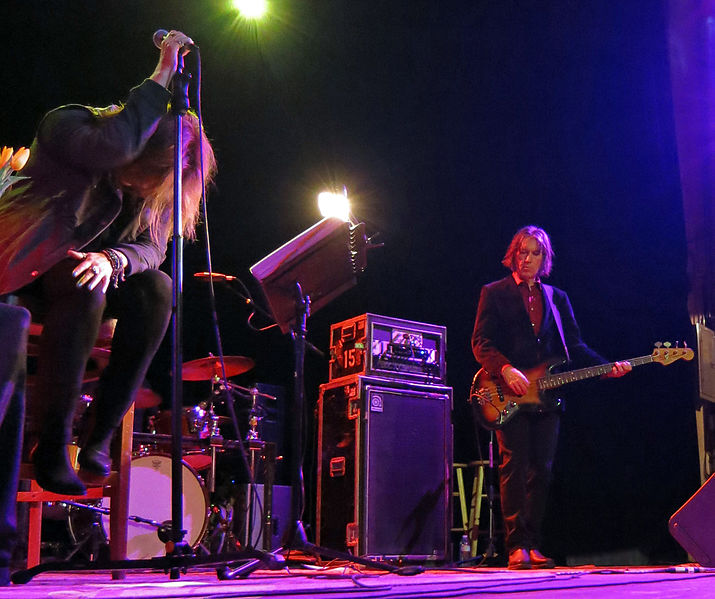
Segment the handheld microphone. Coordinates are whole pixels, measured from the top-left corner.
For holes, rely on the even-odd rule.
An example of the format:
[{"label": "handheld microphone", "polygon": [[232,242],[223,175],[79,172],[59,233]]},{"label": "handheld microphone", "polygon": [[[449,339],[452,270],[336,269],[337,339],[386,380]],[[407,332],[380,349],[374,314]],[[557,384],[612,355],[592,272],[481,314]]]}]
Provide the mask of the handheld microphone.
[{"label": "handheld microphone", "polygon": [[[153,35],[153,43],[157,48],[161,49],[161,45],[165,37],[168,35],[168,31],[163,29],[158,29]],[[196,48],[195,44],[190,43],[182,45],[182,47],[188,50],[193,50]]]}]

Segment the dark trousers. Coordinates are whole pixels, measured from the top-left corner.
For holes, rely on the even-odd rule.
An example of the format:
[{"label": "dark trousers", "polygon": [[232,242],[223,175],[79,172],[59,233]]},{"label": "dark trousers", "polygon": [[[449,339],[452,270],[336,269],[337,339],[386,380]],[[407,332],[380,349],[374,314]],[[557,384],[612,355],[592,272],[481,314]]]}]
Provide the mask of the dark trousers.
[{"label": "dark trousers", "polygon": [[19,468],[22,445],[22,433],[24,418],[24,400],[27,340],[31,314],[23,308],[0,303],[0,569],[8,567],[17,538],[16,523],[16,498]]},{"label": "dark trousers", "polygon": [[538,548],[541,538],[541,530],[551,478],[554,458],[557,446],[560,416],[557,412],[539,414],[522,410],[496,432],[500,454],[500,495],[505,531],[505,543],[507,552],[517,548]]},{"label": "dark trousers", "polygon": [[116,289],[110,287],[105,295],[98,287],[91,291],[84,287],[78,288],[71,274],[78,261],[67,259],[56,265],[27,290],[32,294],[40,296],[44,325],[38,354],[36,383],[33,399],[37,412],[41,442],[67,444],[71,439],[73,414],[81,391],[83,374],[103,317],[117,318],[108,365],[102,373],[91,407],[94,424],[89,443],[104,442],[119,424],[143,381],[151,361],[166,331],[171,311],[171,279],[159,270],[148,270],[131,275]]}]

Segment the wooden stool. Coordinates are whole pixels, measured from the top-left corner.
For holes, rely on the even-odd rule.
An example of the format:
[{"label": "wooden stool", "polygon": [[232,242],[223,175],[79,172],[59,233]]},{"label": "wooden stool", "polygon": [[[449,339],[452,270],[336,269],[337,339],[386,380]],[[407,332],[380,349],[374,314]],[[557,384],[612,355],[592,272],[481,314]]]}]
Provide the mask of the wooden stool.
[{"label": "wooden stool", "polygon": [[[88,486],[87,494],[82,496],[72,496],[60,495],[46,491],[40,487],[34,479],[34,469],[32,463],[22,463],[20,469],[20,480],[30,480],[30,491],[18,491],[17,502],[29,502],[28,550],[27,568],[40,564],[40,553],[42,526],[42,502],[66,501],[83,501],[107,497],[110,501],[110,528],[109,535],[110,559],[115,560],[126,559],[127,549],[127,520],[129,513],[129,495],[134,409],[133,404],[123,419],[112,447],[113,466],[110,475],[103,485]],[[124,571],[113,571],[111,576],[115,579],[124,579]]]}]

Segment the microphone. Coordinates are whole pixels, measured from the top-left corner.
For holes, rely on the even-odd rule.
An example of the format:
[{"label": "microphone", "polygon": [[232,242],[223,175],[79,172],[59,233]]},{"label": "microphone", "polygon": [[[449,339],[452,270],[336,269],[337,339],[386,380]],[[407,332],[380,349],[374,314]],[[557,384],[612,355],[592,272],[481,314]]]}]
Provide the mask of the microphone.
[{"label": "microphone", "polygon": [[[158,29],[153,35],[153,43],[157,48],[161,49],[161,45],[164,39],[168,35],[168,31],[163,29]],[[192,50],[196,48],[195,44],[190,43],[182,45],[182,47],[189,50]]]},{"label": "microphone", "polygon": [[201,280],[209,280],[212,278],[218,281],[224,281],[229,282],[237,279],[237,277],[220,273],[215,272],[211,273],[207,272],[196,272],[193,276]]}]

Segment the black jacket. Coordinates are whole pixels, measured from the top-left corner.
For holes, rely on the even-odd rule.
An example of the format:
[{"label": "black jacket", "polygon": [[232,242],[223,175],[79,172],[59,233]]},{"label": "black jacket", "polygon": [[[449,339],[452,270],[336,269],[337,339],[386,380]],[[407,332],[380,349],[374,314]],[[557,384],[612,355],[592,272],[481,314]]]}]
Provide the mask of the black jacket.
[{"label": "black jacket", "polygon": [[[562,361],[566,359],[562,341],[548,300],[544,296],[544,316],[538,337],[534,333],[523,300],[512,275],[485,285],[481,292],[472,339],[472,349],[476,359],[491,375],[500,375],[502,366],[509,364],[520,369],[529,369],[539,364]],[[554,304],[559,312],[566,341],[572,363],[579,367],[600,364],[608,361],[583,343],[568,296],[562,290],[552,287]]]},{"label": "black jacket", "polygon": [[92,241],[102,237],[102,246],[122,250],[128,260],[127,274],[158,267],[165,258],[166,248],[153,243],[146,230],[134,239],[127,238],[120,227],[111,227],[124,208],[122,194],[113,186],[109,174],[113,169],[132,162],[139,156],[160,119],[166,113],[170,93],[154,81],[147,80],[131,91],[126,104],[122,110],[110,116],[102,115],[101,110],[78,105],[63,106],[48,113],[41,123],[31,149],[30,159],[21,174],[30,177],[0,199],[0,295],[14,291],[30,283],[65,257],[68,249],[93,249]]}]

